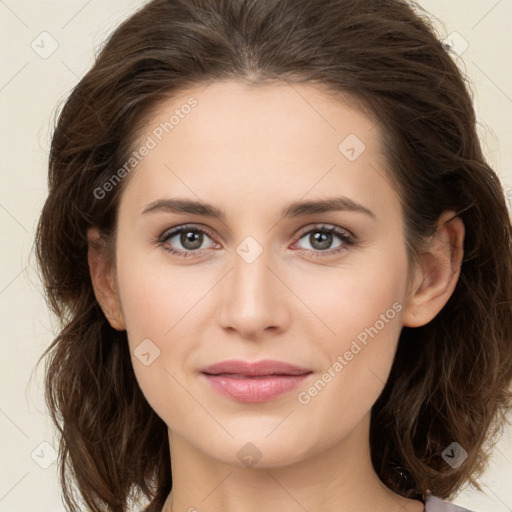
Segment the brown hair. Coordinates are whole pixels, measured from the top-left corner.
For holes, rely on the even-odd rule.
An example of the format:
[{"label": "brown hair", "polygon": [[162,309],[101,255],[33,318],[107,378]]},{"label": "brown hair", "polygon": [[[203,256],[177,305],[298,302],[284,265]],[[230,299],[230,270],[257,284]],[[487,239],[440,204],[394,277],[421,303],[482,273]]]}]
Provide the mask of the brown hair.
[{"label": "brown hair", "polygon": [[[355,101],[378,121],[391,177],[399,193],[405,217],[406,238],[411,256],[417,253],[424,238],[432,233],[443,210],[455,210],[465,224],[464,258],[457,287],[443,310],[424,327],[403,328],[389,380],[372,410],[370,439],[372,460],[378,475],[394,492],[420,500],[427,488],[442,498],[450,497],[467,479],[475,483],[487,463],[488,450],[505,423],[505,413],[511,408],[512,352],[512,291],[511,227],[501,183],[484,158],[475,128],[475,113],[465,79],[438,37],[429,17],[415,4],[400,0],[152,0],[116,29],[103,47],[92,69],[80,80],[60,112],[52,140],[49,164],[49,192],[36,232],[36,250],[49,306],[60,318],[63,328],[43,356],[48,356],[45,390],[48,407],[60,435],[60,476],[66,504],[76,511],[76,497],[70,484],[72,479],[92,511],[125,511],[129,500],[145,495],[150,501],[147,512],[160,511],[172,487],[167,427],[146,402],[134,375],[126,334],[111,328],[93,293],[87,258],[86,228],[99,225],[108,243],[115,234],[118,204],[126,178],[100,200],[95,195],[133,151],[138,127],[163,99],[194,84],[222,78],[238,79],[257,85],[273,80],[315,83]],[[440,455],[455,440],[468,452],[468,457],[458,468],[451,468]]]}]

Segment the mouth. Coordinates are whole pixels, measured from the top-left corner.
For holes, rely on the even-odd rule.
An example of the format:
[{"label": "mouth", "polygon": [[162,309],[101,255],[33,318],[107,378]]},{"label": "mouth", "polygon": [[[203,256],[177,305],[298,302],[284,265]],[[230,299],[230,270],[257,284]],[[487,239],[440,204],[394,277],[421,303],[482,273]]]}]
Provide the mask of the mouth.
[{"label": "mouth", "polygon": [[265,402],[276,398],[295,389],[313,372],[308,369],[280,361],[264,360],[256,363],[252,363],[236,360],[232,360],[215,364],[203,369],[201,373],[203,377],[211,386],[215,390],[223,395],[240,402],[253,403]]}]

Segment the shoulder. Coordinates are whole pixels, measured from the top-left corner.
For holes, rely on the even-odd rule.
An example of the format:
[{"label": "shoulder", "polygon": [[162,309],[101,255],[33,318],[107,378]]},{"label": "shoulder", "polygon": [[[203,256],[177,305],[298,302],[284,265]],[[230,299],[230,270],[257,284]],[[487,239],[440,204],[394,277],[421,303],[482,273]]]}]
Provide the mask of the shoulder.
[{"label": "shoulder", "polygon": [[474,512],[465,508],[452,504],[432,495],[428,495],[425,502],[425,512]]}]

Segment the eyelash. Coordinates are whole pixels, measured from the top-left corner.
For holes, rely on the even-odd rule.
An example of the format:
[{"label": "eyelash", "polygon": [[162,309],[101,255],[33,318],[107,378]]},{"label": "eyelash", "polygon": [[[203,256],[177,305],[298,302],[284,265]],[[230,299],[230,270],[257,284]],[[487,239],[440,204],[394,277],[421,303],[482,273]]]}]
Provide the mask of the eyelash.
[{"label": "eyelash", "polygon": [[[317,251],[305,249],[300,249],[299,252],[305,252],[312,253],[313,257],[327,257],[335,255],[347,250],[347,246],[352,246],[356,244],[356,238],[346,230],[339,228],[322,225],[317,225],[301,234],[296,241],[300,240],[306,235],[316,232],[323,232],[337,235],[340,239],[342,243],[337,248],[333,250]],[[167,252],[180,257],[192,257],[197,255],[204,250],[186,251],[176,250],[165,245],[166,241],[178,234],[183,232],[192,231],[208,235],[215,242],[213,234],[206,228],[202,228],[192,225],[184,225],[177,228],[173,228],[171,231],[167,231],[158,237],[157,243]]]}]

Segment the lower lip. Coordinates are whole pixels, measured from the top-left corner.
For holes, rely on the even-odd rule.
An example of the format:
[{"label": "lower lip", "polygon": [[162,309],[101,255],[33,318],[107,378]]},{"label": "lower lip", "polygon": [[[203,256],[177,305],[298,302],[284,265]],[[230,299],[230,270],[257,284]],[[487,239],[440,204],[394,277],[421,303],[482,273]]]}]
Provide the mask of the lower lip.
[{"label": "lower lip", "polygon": [[276,398],[298,387],[311,373],[299,375],[274,375],[259,377],[239,377],[224,375],[213,375],[203,374],[214,389],[224,395],[234,399],[239,402],[258,403],[265,402]]}]

